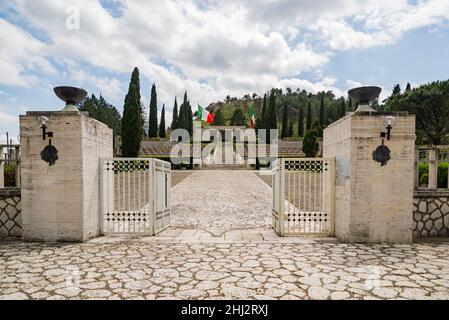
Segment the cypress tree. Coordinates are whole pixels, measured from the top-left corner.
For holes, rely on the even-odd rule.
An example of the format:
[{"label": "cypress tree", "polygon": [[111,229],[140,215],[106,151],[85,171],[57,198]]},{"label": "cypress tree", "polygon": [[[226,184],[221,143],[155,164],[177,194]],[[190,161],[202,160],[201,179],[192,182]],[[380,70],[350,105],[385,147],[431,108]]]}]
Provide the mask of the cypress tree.
[{"label": "cypress tree", "polygon": [[125,98],[122,121],[122,156],[127,157],[137,157],[139,153],[142,137],[142,128],[141,109],[141,105],[138,100],[139,100],[139,96],[138,91],[135,84],[130,81],[128,92]]},{"label": "cypress tree", "polygon": [[142,134],[145,134],[145,111],[144,107],[141,103],[140,84],[140,79],[139,70],[136,66],[133,70],[131,77],[130,84],[132,83],[135,86],[136,90],[136,98],[138,101],[140,109],[141,115],[141,120]]},{"label": "cypress tree", "polygon": [[188,130],[187,123],[187,110],[186,112],[187,106],[187,92],[185,92],[184,96],[184,100],[180,107],[178,117],[178,122],[177,127],[183,129]]},{"label": "cypress tree", "polygon": [[190,136],[192,137],[193,135],[193,115],[191,105],[189,99],[187,103],[186,114],[186,122],[187,128],[186,128],[188,131]]},{"label": "cypress tree", "polygon": [[293,122],[290,122],[288,129],[288,135],[286,136],[291,137],[293,136],[293,129],[294,125]]},{"label": "cypress tree", "polygon": [[350,98],[349,97],[348,107],[348,111],[353,111],[352,99]]},{"label": "cypress tree", "polygon": [[288,124],[288,107],[286,102],[284,105],[282,117],[282,125],[281,138],[289,137],[288,136],[289,129]]},{"label": "cypress tree", "polygon": [[157,137],[157,128],[158,124],[157,117],[157,97],[156,88],[155,84],[152,85],[151,94],[150,106],[149,115],[149,122],[148,137]]},{"label": "cypress tree", "polygon": [[407,92],[411,90],[411,86],[410,83],[407,83],[407,85],[405,91]]},{"label": "cypress tree", "polygon": [[214,124],[218,126],[221,126],[225,124],[225,121],[223,113],[220,107],[215,113],[214,116]]},{"label": "cypress tree", "polygon": [[324,128],[325,122],[325,113],[324,96],[324,91],[321,96],[321,100],[319,114],[319,125],[322,127],[320,128]]},{"label": "cypress tree", "polygon": [[312,123],[312,114],[311,107],[311,103],[309,100],[307,110],[306,127],[306,129],[307,131],[311,129]]},{"label": "cypress tree", "polygon": [[299,109],[298,122],[298,136],[302,137],[304,134],[304,111],[302,105]]},{"label": "cypress tree", "polygon": [[266,92],[263,99],[263,103],[261,117],[261,122],[259,126],[260,129],[267,129],[267,106],[266,101],[267,95]]},{"label": "cypress tree", "polygon": [[268,130],[267,133],[267,143],[271,143],[273,138],[270,134],[270,129],[277,129],[277,120],[276,99],[275,92],[273,89],[270,94],[267,110],[266,115],[267,119],[266,120],[267,125],[266,129]]},{"label": "cypress tree", "polygon": [[345,100],[342,96],[341,101],[339,113],[339,118],[344,117],[346,113],[346,107]]},{"label": "cypress tree", "polygon": [[165,124],[165,105],[164,103],[161,113],[161,118],[159,128],[159,137],[164,138],[166,137]]},{"label": "cypress tree", "polygon": [[393,89],[392,93],[392,97],[393,95],[397,95],[401,94],[401,88],[399,84],[396,84]]},{"label": "cypress tree", "polygon": [[272,91],[269,98],[268,109],[267,116],[268,116],[267,120],[268,124],[268,128],[266,129],[277,129],[277,117],[276,102],[276,98],[274,90],[272,90]]},{"label": "cypress tree", "polygon": [[177,129],[178,125],[178,111],[177,98],[175,97],[174,107],[173,110],[173,114],[171,126],[170,128],[171,130],[172,131],[176,129]]}]

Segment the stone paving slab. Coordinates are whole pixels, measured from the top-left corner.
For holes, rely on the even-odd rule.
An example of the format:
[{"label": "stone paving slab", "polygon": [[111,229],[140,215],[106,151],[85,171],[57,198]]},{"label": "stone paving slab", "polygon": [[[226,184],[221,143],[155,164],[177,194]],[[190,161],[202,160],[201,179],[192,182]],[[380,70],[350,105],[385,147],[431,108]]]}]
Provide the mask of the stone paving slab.
[{"label": "stone paving slab", "polygon": [[0,242],[0,299],[238,299],[407,299],[449,299],[449,244],[374,245],[325,243],[310,239],[302,243],[279,241],[216,243],[184,243],[149,241],[145,239],[117,238],[115,243],[109,238],[103,243],[97,239],[84,244],[46,244],[15,242]]},{"label": "stone paving slab", "polygon": [[271,188],[249,171],[201,171],[193,173],[172,189],[172,226],[155,237],[110,236],[97,238],[85,243],[25,243],[18,241],[0,241],[0,299],[339,299],[449,299],[449,242],[397,245],[343,244],[332,238],[301,237],[279,238],[271,228]]}]

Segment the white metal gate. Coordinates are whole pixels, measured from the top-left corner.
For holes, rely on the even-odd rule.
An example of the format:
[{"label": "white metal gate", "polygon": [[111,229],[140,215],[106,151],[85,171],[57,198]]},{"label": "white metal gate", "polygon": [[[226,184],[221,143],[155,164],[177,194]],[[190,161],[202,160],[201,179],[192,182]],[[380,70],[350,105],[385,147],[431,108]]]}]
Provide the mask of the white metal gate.
[{"label": "white metal gate", "polygon": [[334,235],[334,199],[335,177],[335,163],[334,159],[311,158],[305,158],[289,159],[285,158],[276,160],[273,165],[272,179],[273,195],[273,227],[279,236],[310,235],[325,235],[330,236]]},{"label": "white metal gate", "polygon": [[171,172],[171,163],[156,159],[144,158],[115,158],[102,160],[101,165],[101,214],[100,221],[102,234],[136,234],[155,235],[170,225],[170,217],[171,213],[170,204]]}]

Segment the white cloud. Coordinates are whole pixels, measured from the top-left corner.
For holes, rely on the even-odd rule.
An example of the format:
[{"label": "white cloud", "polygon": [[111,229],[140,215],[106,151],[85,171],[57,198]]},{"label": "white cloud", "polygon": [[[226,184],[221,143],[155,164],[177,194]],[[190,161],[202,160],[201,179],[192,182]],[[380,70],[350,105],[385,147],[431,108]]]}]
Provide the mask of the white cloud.
[{"label": "white cloud", "polygon": [[[345,95],[346,89],[337,88],[335,76],[322,74],[323,67],[331,61],[333,52],[338,50],[361,49],[397,42],[405,32],[425,26],[438,25],[449,18],[449,0],[420,0],[414,5],[405,0],[323,0],[319,1],[297,0],[256,0],[204,1],[201,5],[195,0],[172,1],[120,0],[120,14],[114,17],[101,4],[99,0],[80,0],[75,2],[80,10],[80,30],[71,30],[65,27],[66,6],[74,4],[72,0],[60,1],[47,0],[35,1],[15,0],[14,6],[20,18],[47,35],[50,41],[45,44],[4,20],[0,20],[0,41],[10,39],[13,33],[15,39],[7,49],[1,48],[0,72],[10,76],[1,78],[0,82],[12,85],[30,85],[39,80],[29,71],[36,67],[47,73],[55,72],[47,57],[61,64],[67,71],[69,78],[78,85],[86,84],[98,88],[105,97],[117,100],[124,96],[127,85],[112,77],[100,76],[79,66],[87,65],[106,70],[108,74],[129,75],[134,66],[138,66],[143,76],[157,85],[159,104],[166,103],[168,109],[172,109],[174,96],[181,98],[186,89],[193,103],[200,102],[206,105],[227,95],[236,96],[254,92],[262,93],[272,87],[300,88],[312,91],[333,90],[338,95]],[[321,80],[314,82],[303,79],[304,71],[313,71],[321,76]],[[142,88],[142,96],[149,96],[149,88]]]},{"label": "white cloud", "polygon": [[114,100],[118,100],[122,98],[123,91],[121,82],[117,79],[105,77],[99,77],[92,74],[82,68],[78,64],[73,61],[67,62],[69,77],[78,85],[82,86],[87,84],[96,87],[101,91],[99,93],[110,98]]},{"label": "white cloud", "polygon": [[5,20],[0,18],[0,43],[3,43],[0,47],[0,84],[4,84],[22,86],[28,87],[33,84],[38,82],[39,79],[33,74],[36,69],[41,72],[50,74],[54,74],[56,71],[46,58],[42,55],[46,45],[18,27]]},{"label": "white cloud", "polygon": [[17,123],[18,121],[18,117],[16,116],[10,115],[10,114],[5,112],[1,110],[0,111],[0,123],[5,124],[10,123]]}]

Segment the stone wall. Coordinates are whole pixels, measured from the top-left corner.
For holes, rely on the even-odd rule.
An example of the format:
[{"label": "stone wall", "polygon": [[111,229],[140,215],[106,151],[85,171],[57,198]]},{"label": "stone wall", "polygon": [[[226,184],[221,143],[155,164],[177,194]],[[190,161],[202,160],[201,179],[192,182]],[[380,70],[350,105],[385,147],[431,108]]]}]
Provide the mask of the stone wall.
[{"label": "stone wall", "polygon": [[414,210],[413,214],[414,220],[414,225],[413,234],[415,238],[436,237],[449,237],[449,190],[417,190],[414,194]]},{"label": "stone wall", "polygon": [[0,237],[22,237],[22,228],[21,205],[21,196],[20,189],[0,189]]},{"label": "stone wall", "polygon": [[[173,142],[166,140],[143,140],[141,144],[140,156],[144,157],[169,158],[173,146],[177,144],[177,142]],[[279,156],[284,158],[287,157],[304,157],[304,154],[302,150],[302,140],[295,140],[291,139],[281,140],[281,138],[278,142],[278,148]],[[271,150],[269,145],[266,146],[267,154]],[[322,144],[319,140],[320,148],[320,153],[321,155]],[[202,144],[202,149],[208,144]]]}]

